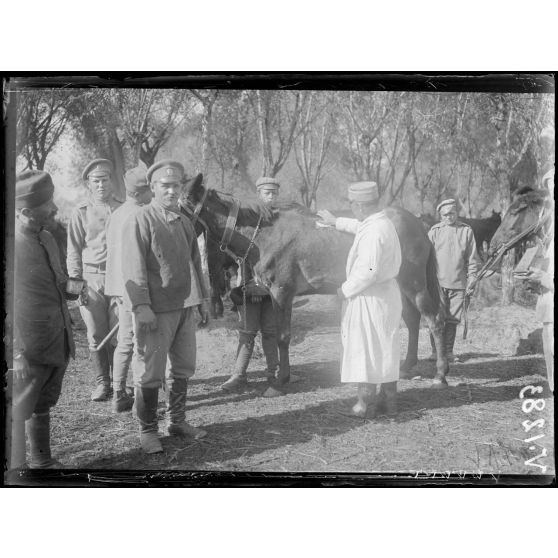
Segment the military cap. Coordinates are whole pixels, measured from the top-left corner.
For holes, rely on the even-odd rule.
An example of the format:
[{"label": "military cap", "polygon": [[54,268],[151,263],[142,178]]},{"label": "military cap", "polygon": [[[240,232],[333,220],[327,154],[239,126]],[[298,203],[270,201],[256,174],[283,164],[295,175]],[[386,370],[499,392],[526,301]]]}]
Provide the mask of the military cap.
[{"label": "military cap", "polygon": [[88,164],[83,171],[82,176],[83,180],[86,180],[90,177],[112,176],[114,169],[113,163],[107,159],[95,159]]},{"label": "military cap", "polygon": [[47,172],[35,170],[27,170],[17,175],[16,179],[15,198],[16,208],[34,208],[43,204],[52,199],[54,191],[54,185],[51,176]]},{"label": "military cap", "polygon": [[350,184],[348,188],[348,197],[349,201],[364,202],[373,202],[379,200],[379,193],[377,183],[369,181],[365,181],[363,182],[358,182]]},{"label": "military cap", "polygon": [[147,180],[146,173],[145,169],[140,167],[136,167],[127,171],[124,177],[125,187],[126,191],[131,193],[135,193],[146,189],[149,185]]},{"label": "military cap", "polygon": [[450,206],[452,205],[456,206],[457,204],[455,199],[450,198],[445,200],[444,200],[438,204],[437,209],[436,207],[437,212],[440,212],[441,209],[446,206]]},{"label": "military cap", "polygon": [[256,185],[257,190],[265,189],[269,189],[276,190],[280,188],[280,183],[276,178],[266,177],[262,177],[257,180]]},{"label": "military cap", "polygon": [[182,164],[173,160],[162,160],[150,167],[147,172],[147,180],[151,183],[157,182],[170,183],[182,182],[185,176],[185,171]]}]

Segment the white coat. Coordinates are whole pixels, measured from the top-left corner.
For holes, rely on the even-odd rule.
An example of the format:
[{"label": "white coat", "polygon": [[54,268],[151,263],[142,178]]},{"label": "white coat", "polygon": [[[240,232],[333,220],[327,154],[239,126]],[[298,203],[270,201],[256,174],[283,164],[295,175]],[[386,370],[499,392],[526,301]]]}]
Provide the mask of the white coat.
[{"label": "white coat", "polygon": [[353,244],[348,256],[346,271],[347,279],[340,288],[347,300],[343,303],[341,330],[342,346],[341,369],[341,381],[346,382],[379,384],[399,380],[399,366],[400,350],[399,331],[402,308],[401,295],[396,279],[401,263],[401,250],[399,240],[394,226],[383,211],[367,217],[362,223],[355,219],[338,218],[335,226],[339,230],[356,234]]}]

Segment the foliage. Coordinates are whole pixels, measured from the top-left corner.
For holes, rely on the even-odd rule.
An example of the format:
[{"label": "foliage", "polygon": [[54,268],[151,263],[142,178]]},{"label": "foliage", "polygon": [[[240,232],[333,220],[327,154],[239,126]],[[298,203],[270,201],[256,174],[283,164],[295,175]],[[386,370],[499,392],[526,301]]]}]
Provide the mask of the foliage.
[{"label": "foliage", "polygon": [[84,153],[71,159],[101,156],[114,160],[119,174],[142,161],[147,167],[170,151],[185,160],[192,151],[191,167],[204,173],[208,182],[223,190],[248,193],[259,175],[279,176],[286,192],[291,191],[305,206],[317,208],[319,192],[338,200],[347,182],[361,180],[377,181],[385,204],[399,203],[416,213],[431,213],[443,197],[457,197],[464,216],[477,217],[492,210],[505,210],[514,191],[524,185],[535,185],[553,157],[553,147],[544,146],[542,130],[554,130],[553,96],[548,94],[386,92],[353,91],[129,89],[24,89],[18,100],[17,153],[29,168],[44,168],[45,162],[72,136],[73,151]]}]

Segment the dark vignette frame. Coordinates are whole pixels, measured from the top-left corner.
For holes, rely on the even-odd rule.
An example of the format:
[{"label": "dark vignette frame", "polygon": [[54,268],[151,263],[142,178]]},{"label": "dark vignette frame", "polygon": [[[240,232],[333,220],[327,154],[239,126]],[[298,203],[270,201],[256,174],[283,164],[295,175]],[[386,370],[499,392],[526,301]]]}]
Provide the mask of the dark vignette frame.
[{"label": "dark vignette frame", "polygon": [[[3,265],[4,313],[3,339],[10,339],[10,316],[13,312],[13,250],[14,200],[13,191],[6,186],[15,182],[16,88],[138,88],[155,87],[159,88],[234,89],[294,89],[378,91],[551,93],[555,93],[555,71],[541,72],[442,72],[349,73],[345,72],[176,72],[168,73],[146,72],[136,73],[124,72],[100,73],[93,75],[77,72],[55,72],[3,74],[3,108],[1,166],[5,186],[1,193],[4,209]],[[383,473],[300,473],[172,471],[68,470],[55,471],[23,471],[6,480],[14,487],[219,487],[372,487],[381,486],[404,487],[510,487],[556,487],[556,478],[551,475],[535,475],[447,474],[442,472],[429,474]],[[2,425],[3,435],[2,452],[4,452],[8,421],[6,401],[2,398]],[[12,367],[11,356],[4,346],[3,372]]]}]

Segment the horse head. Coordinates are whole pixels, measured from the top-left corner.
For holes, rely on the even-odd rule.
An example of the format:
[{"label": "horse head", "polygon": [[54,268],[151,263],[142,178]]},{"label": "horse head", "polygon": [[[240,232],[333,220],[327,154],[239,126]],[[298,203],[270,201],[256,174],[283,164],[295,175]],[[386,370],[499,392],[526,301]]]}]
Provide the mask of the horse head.
[{"label": "horse head", "polygon": [[532,227],[538,227],[544,209],[550,207],[550,201],[548,191],[539,189],[525,188],[516,193],[512,202],[505,214],[499,226],[491,240],[489,248],[489,256],[494,255],[500,247],[527,230]]},{"label": "horse head", "polygon": [[492,213],[490,217],[489,218],[490,220],[495,222],[499,224],[501,224],[502,219],[501,218],[501,213],[494,210],[492,210]]},{"label": "horse head", "polygon": [[211,214],[216,222],[223,227],[235,203],[239,205],[237,225],[243,227],[254,227],[271,223],[275,218],[275,210],[258,201],[240,201],[230,194],[205,187],[203,183],[203,175],[199,174],[195,178],[188,180],[185,184],[183,192],[183,199],[185,204],[200,215],[207,216]]}]

